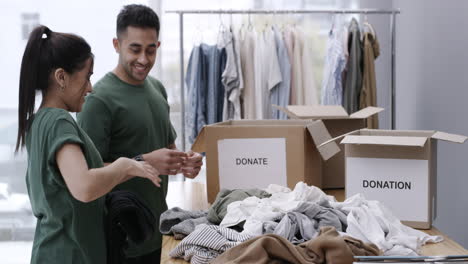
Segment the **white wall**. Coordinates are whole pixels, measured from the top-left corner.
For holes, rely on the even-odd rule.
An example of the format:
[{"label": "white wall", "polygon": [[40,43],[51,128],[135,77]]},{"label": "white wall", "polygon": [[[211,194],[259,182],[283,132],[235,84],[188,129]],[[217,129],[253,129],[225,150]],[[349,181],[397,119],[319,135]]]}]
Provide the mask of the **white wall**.
[{"label": "white wall", "polygon": [[122,0],[114,1],[98,1],[90,0],[74,1],[48,0],[37,1],[33,0],[12,0],[10,1],[0,1],[0,25],[4,25],[0,37],[0,48],[3,52],[0,61],[2,84],[2,96],[0,96],[0,107],[6,107],[17,108],[18,102],[19,71],[24,50],[27,41],[22,39],[21,30],[21,13],[40,13],[40,18],[39,22],[49,27],[54,31],[75,33],[85,38],[91,46],[95,57],[93,83],[107,72],[113,69],[118,61],[112,45],[112,39],[115,35],[115,29],[116,17],[122,6],[130,2],[139,2]]},{"label": "white wall", "polygon": [[[468,135],[468,123],[466,115],[468,114],[468,57],[467,53],[468,43],[468,17],[465,12],[468,8],[468,1],[416,0],[411,1],[403,0],[394,0],[394,7],[401,9],[397,24],[397,129],[431,129]],[[463,145],[443,142],[439,142],[438,157],[438,216],[434,225],[468,249],[468,229],[466,224],[468,217],[468,143]]]},{"label": "white wall", "polygon": [[[360,8],[401,8],[401,14],[397,16],[396,34],[396,129],[407,129],[439,130],[459,134],[468,135],[468,124],[465,120],[468,112],[468,56],[466,51],[468,46],[468,37],[467,33],[468,19],[466,12],[468,8],[468,1],[416,0],[409,1],[405,0],[364,0],[360,2]],[[468,197],[466,190],[468,183],[468,143],[464,145],[442,142],[438,142],[438,153],[437,186],[438,192],[437,205],[438,213],[433,225],[468,249],[468,230],[465,225],[468,214]],[[378,90],[379,96],[378,101],[380,106],[389,101],[389,96],[380,85],[389,85],[390,76],[389,71],[390,60],[389,39],[389,18],[384,16],[374,17],[368,19],[377,29],[383,56],[376,61]]]}]

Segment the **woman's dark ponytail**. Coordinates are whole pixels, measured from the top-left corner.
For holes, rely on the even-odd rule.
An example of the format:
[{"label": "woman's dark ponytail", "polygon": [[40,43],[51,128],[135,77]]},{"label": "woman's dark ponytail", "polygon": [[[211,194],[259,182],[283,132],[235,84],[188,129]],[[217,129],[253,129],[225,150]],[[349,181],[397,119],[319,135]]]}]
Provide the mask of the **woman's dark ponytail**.
[{"label": "woman's dark ponytail", "polygon": [[22,60],[21,66],[19,86],[18,128],[17,141],[15,151],[17,152],[25,143],[25,135],[28,129],[28,123],[34,112],[35,102],[36,90],[41,90],[47,88],[42,85],[47,85],[48,74],[43,74],[44,67],[42,59],[47,56],[47,46],[53,33],[47,26],[39,26],[31,32]]},{"label": "woman's dark ponytail", "polygon": [[18,132],[15,153],[25,145],[26,134],[28,131],[34,113],[35,103],[36,91],[41,91],[44,98],[49,86],[49,81],[50,75],[55,69],[62,68],[67,72],[71,74],[83,68],[85,64],[86,60],[93,57],[90,46],[84,39],[77,35],[55,32],[51,31],[48,27],[41,25],[34,29],[31,33],[22,59],[20,75],[19,90],[18,125]]}]

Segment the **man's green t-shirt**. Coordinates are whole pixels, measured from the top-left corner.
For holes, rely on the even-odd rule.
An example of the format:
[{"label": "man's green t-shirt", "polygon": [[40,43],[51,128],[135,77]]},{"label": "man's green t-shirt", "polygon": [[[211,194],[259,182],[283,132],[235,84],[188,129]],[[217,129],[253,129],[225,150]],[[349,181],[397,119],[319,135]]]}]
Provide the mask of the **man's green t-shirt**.
[{"label": "man's green t-shirt", "polygon": [[[166,91],[161,83],[157,80],[148,76],[142,85],[132,85],[122,81],[111,71],[94,85],[94,91],[87,97],[81,113],[78,114],[78,122],[94,142],[102,157],[105,162],[112,162],[121,156],[130,158],[162,148],[167,147],[175,141],[176,135],[169,118],[169,108]],[[167,209],[166,198],[168,180],[167,175],[161,176],[162,181],[161,188],[157,187],[147,179],[137,177],[119,185],[116,189],[132,191],[138,195],[152,211],[156,217],[155,232],[152,239],[137,247],[133,244],[126,253],[130,258],[147,254],[161,248],[162,244],[162,236],[159,231],[159,215]]]},{"label": "man's green t-shirt", "polygon": [[64,144],[70,143],[80,145],[89,168],[98,168],[103,166],[102,160],[92,141],[78,125],[66,110],[55,108],[41,108],[35,114],[30,128],[26,136],[26,146],[28,153],[28,166],[26,181],[33,212],[37,219],[33,246],[31,263],[36,264],[51,263],[86,263],[91,264],[106,263],[106,243],[103,223],[104,211],[104,199],[100,198],[94,201],[87,203],[80,202],[72,196],[66,185],[56,162],[56,154]]}]

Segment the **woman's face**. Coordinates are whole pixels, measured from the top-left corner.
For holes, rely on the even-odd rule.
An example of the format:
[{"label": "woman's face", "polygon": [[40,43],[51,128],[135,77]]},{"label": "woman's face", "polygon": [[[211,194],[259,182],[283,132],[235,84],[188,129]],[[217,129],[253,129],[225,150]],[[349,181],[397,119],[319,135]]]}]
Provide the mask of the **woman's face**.
[{"label": "woman's face", "polygon": [[80,112],[84,103],[86,95],[92,91],[92,86],[90,80],[90,78],[93,73],[93,57],[86,60],[84,68],[71,74],[68,74],[67,83],[64,89],[62,98],[65,104],[70,112]]}]

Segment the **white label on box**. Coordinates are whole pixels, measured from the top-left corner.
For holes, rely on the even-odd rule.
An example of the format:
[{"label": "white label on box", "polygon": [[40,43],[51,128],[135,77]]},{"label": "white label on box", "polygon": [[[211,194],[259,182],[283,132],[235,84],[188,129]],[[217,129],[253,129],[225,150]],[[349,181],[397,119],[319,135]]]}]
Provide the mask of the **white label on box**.
[{"label": "white label on box", "polygon": [[225,188],[231,189],[240,188],[265,188],[270,184],[277,184],[283,186],[287,186],[286,162],[286,138],[252,138],[250,139],[226,139],[218,140],[218,155],[219,177],[220,189]]},{"label": "white label on box", "polygon": [[425,222],[429,221],[428,217],[429,207],[429,173],[428,160],[389,159],[375,158],[366,158],[346,157],[346,192],[347,198],[357,193],[362,193],[369,200],[378,200],[391,210],[396,217],[403,221],[412,221]]}]

